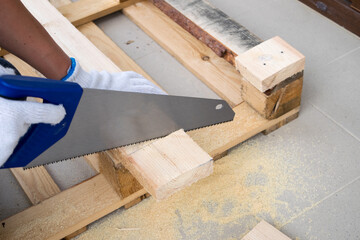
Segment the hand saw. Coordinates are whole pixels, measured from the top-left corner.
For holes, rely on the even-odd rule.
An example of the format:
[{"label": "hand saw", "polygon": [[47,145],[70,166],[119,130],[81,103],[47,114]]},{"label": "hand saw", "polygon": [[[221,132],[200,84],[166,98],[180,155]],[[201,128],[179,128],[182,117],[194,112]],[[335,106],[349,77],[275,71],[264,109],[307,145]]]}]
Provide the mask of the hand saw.
[{"label": "hand saw", "polygon": [[223,100],[164,95],[149,94],[81,88],[78,84],[34,77],[14,76],[0,76],[0,96],[13,99],[23,99],[27,97],[41,98],[47,103],[62,104],[67,112],[65,117],[58,125],[42,124],[31,125],[28,131],[20,140],[13,153],[1,168],[24,167],[29,168],[94,153],[165,136],[179,129],[191,130],[232,120],[235,115],[230,106]]}]

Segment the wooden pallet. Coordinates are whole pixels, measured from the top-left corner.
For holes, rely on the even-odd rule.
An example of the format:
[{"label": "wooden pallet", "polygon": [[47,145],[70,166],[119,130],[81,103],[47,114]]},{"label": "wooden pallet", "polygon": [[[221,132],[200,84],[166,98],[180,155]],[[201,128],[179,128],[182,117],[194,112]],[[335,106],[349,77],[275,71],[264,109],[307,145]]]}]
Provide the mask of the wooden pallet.
[{"label": "wooden pallet", "polygon": [[[48,30],[57,26],[66,27],[72,34],[72,39],[65,39],[63,35],[56,34],[52,36],[68,54],[77,58],[85,69],[98,69],[112,71],[130,70],[138,72],[154,82],[150,77],[91,21],[110,13],[124,8],[123,12],[180,62],[232,106],[236,114],[234,121],[223,124],[188,132],[192,139],[214,159],[221,157],[231,148],[257,134],[263,132],[268,133],[280,127],[298,116],[300,105],[294,106],[275,118],[267,119],[242,99],[242,77],[235,68],[235,58],[242,53],[259,44],[261,40],[252,34],[242,26],[227,18],[225,14],[201,1],[197,1],[196,9],[205,8],[219,15],[219,26],[232,26],[240,37],[229,39],[228,33],[220,30],[207,29],[199,23],[205,19],[196,19],[173,1],[158,1],[134,3],[140,1],[82,0],[72,4],[67,0],[54,0],[50,1],[70,20],[87,39],[69,25],[56,9],[52,9],[47,1],[24,0],[29,10],[35,15],[36,9],[47,8],[47,15],[40,20]],[[123,148],[87,156],[86,160],[99,174],[71,188],[61,192],[50,175],[43,166],[29,170],[15,169],[11,170],[34,206],[1,221],[0,239],[60,239],[85,230],[87,225],[123,206],[130,207],[148,196],[147,192],[123,165],[123,160],[119,151],[126,152],[129,148]],[[3,56],[15,65],[23,75],[37,76],[38,72],[11,54]],[[280,89],[275,88],[265,97],[270,96]],[[89,43],[88,38],[96,48]],[[81,40],[81,46],[76,44]],[[175,23],[173,17],[179,24]]]}]

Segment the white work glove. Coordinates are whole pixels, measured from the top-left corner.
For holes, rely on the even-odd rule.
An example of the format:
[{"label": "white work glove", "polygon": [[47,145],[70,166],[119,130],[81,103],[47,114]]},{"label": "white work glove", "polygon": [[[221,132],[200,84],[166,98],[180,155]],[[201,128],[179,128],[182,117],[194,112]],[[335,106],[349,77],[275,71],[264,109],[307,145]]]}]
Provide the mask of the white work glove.
[{"label": "white work glove", "polygon": [[[65,110],[63,106],[59,105],[46,104],[33,102],[10,100],[0,97],[0,167],[4,164],[6,160],[10,157],[18,143],[20,138],[26,133],[31,124],[43,123],[54,124],[61,122],[65,115]],[[10,68],[6,68],[0,65],[0,75],[15,75],[14,69]]]},{"label": "white work glove", "polygon": [[97,71],[93,71],[87,72],[82,69],[80,65],[76,60],[72,58],[72,65],[68,72],[68,74],[63,80],[77,83],[83,88],[89,88],[109,90],[113,90],[131,92],[145,93],[156,94],[166,94],[162,90],[141,75],[137,73],[130,71],[121,72],[115,73],[111,73],[104,71],[99,72]]}]

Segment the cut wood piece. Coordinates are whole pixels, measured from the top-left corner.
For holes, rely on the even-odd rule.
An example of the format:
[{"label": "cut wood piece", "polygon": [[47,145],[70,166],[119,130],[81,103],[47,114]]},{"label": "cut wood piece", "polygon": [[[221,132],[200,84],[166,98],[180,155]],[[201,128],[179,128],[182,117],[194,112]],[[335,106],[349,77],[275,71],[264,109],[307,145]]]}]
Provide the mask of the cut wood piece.
[{"label": "cut wood piece", "polygon": [[222,58],[218,57],[213,51],[173,21],[150,2],[139,2],[122,10],[126,15],[180,62],[222,98],[228,102],[233,107],[242,102],[240,84],[240,74],[236,71],[232,65]]},{"label": "cut wood piece", "polygon": [[219,56],[224,58],[233,65],[235,65],[235,57],[251,48],[262,42],[259,38],[250,32],[244,27],[232,19],[223,12],[210,4],[206,1],[202,0],[189,0],[185,1],[181,0],[152,0],[153,4],[157,7],[177,23],[187,31],[204,43],[210,48]]},{"label": "cut wood piece", "polygon": [[201,179],[208,176],[212,173],[213,165],[212,158],[195,143],[182,129],[163,138],[150,143],[130,153],[123,149],[119,149],[118,159],[136,178],[147,191],[154,197],[159,200],[165,199],[172,194]]},{"label": "cut wood piece", "polygon": [[141,196],[145,194],[146,190],[141,190],[127,198],[123,199],[118,195],[108,183],[103,175],[100,174],[92,178],[60,193],[46,200],[35,206],[29,208],[7,219],[1,221],[2,225],[0,228],[0,239],[60,239],[76,231]]},{"label": "cut wood piece", "polygon": [[118,67],[99,50],[82,34],[63,16],[46,0],[23,0],[22,2],[31,13],[45,28],[58,45],[69,55],[76,58],[85,70],[105,70],[111,72],[116,72],[121,71]]},{"label": "cut wood piece", "polygon": [[126,1],[114,0],[80,0],[63,6],[59,6],[58,9],[74,26],[78,26],[89,22],[120,10],[133,4],[142,0],[130,0]]},{"label": "cut wood piece", "polygon": [[236,57],[236,66],[242,76],[260,91],[264,92],[274,87],[278,84],[298,73],[304,71],[305,57],[299,52],[279,37],[275,37],[262,43],[242,54]]},{"label": "cut wood piece", "polygon": [[59,193],[60,193],[60,189],[43,166],[41,166],[31,169],[25,170],[21,168],[15,168],[9,169],[15,177],[33,205],[38,204],[46,199],[51,197]]},{"label": "cut wood piece", "polygon": [[254,227],[249,233],[242,238],[242,240],[292,240],[284,234],[268,223],[264,221],[262,221]]},{"label": "cut wood piece", "polygon": [[267,119],[275,119],[297,107],[299,107],[301,102],[301,97],[303,82],[303,72],[299,72],[299,73],[292,76],[292,77],[278,85],[273,89],[264,93],[260,91],[256,88],[253,85],[243,78],[241,83],[242,89],[242,96],[244,100],[262,116]]}]

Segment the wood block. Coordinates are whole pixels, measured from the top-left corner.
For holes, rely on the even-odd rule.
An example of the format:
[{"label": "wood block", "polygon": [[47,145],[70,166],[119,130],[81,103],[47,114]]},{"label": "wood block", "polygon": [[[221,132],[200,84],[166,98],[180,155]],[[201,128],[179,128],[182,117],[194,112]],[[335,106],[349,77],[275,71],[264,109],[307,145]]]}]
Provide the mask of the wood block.
[{"label": "wood block", "polygon": [[240,55],[236,59],[236,66],[244,78],[260,91],[264,92],[275,87],[275,86],[296,74],[304,70],[305,61],[305,57],[299,52],[279,37],[275,37],[260,44]]},{"label": "wood block", "polygon": [[[127,197],[143,188],[141,185],[122,164],[112,160],[115,158],[118,158],[117,153],[120,152],[116,149],[105,152],[98,153],[101,161],[99,161],[100,167],[100,172],[105,176],[108,181],[113,187],[116,192],[123,198]],[[121,151],[120,151],[121,158],[124,158]],[[125,148],[122,148],[124,152]]]},{"label": "wood block", "polygon": [[294,120],[299,116],[299,112],[297,112],[289,116],[278,122],[278,123],[267,129],[262,132],[265,135],[267,135],[283,126],[290,122]]},{"label": "wood block", "polygon": [[[127,153],[124,149],[120,149],[117,154],[114,154],[118,159],[132,174],[148,192],[158,200],[164,199],[179,190],[211,174],[213,167],[213,163],[212,158],[195,143],[182,129],[171,134],[164,138],[145,144],[131,153]],[[119,151],[124,153],[119,153]],[[117,162],[117,160],[112,161]]]},{"label": "wood block", "polygon": [[292,240],[284,234],[268,223],[264,221],[262,221],[254,227],[249,233],[242,238],[242,240]]},{"label": "wood block", "polygon": [[187,31],[214,51],[218,56],[223,58],[230,63],[235,66],[235,57],[262,42],[259,38],[231,18],[219,9],[211,5],[208,1],[202,0],[189,0],[185,1],[181,0],[151,0],[151,2],[174,21]]},{"label": "wood block", "polygon": [[25,170],[21,168],[15,168],[9,169],[15,177],[26,194],[33,205],[38,204],[46,199],[51,197],[61,192],[59,188],[45,168],[44,166],[40,166],[32,169]]},{"label": "wood block", "polygon": [[292,76],[292,77],[278,85],[275,88],[264,93],[260,91],[256,88],[253,85],[243,78],[241,82],[242,92],[242,98],[253,108],[262,116],[267,119],[274,119],[290,111],[295,108],[300,106],[303,81],[303,72],[299,72],[299,73]]}]

